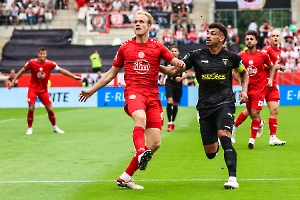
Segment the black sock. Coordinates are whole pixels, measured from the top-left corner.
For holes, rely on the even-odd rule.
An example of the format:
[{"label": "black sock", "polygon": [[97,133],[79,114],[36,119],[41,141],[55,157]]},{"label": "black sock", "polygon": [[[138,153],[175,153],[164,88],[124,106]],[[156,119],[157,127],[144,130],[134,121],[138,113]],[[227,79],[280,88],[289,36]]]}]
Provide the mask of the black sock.
[{"label": "black sock", "polygon": [[178,111],[178,106],[173,106],[172,119],[170,120],[174,122]]},{"label": "black sock", "polygon": [[226,136],[222,136],[220,139],[222,147],[224,151],[224,159],[227,166],[228,171],[230,176],[236,177],[236,173],[237,159],[237,154],[233,146],[232,145],[231,140],[230,138]]},{"label": "black sock", "polygon": [[171,120],[172,112],[172,104],[169,104],[168,102],[167,107],[167,112],[168,122],[172,121]]}]

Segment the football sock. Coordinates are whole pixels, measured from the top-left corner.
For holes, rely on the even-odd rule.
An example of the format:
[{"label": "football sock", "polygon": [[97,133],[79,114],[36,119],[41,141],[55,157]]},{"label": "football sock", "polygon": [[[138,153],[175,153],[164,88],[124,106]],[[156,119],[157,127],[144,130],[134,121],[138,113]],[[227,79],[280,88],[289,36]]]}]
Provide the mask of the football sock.
[{"label": "football sock", "polygon": [[55,115],[53,111],[49,112],[48,113],[48,117],[53,127],[54,126],[56,125],[56,120]]},{"label": "football sock", "polygon": [[270,135],[276,135],[277,129],[277,119],[273,118],[269,118],[269,125]]},{"label": "football sock", "polygon": [[226,136],[222,136],[220,139],[221,144],[224,151],[224,158],[229,174],[230,177],[236,177],[236,173],[237,159],[237,154],[233,146],[232,145],[231,140],[230,138]]},{"label": "football sock", "polygon": [[254,139],[256,139],[256,134],[257,136],[258,129],[260,125],[260,121],[262,120],[258,119],[260,120],[252,120],[251,127],[251,136],[250,137]]},{"label": "football sock", "polygon": [[244,114],[245,113],[241,112],[238,117],[234,123],[234,126],[237,127],[244,122],[247,118]]},{"label": "football sock", "polygon": [[168,102],[167,107],[167,113],[168,121],[170,122],[171,121],[172,111],[172,104],[169,104]]},{"label": "football sock", "polygon": [[[139,155],[135,154],[128,166],[125,171],[129,176],[133,176],[133,175],[138,169],[138,156]],[[122,179],[126,181],[128,180]]]},{"label": "football sock", "polygon": [[132,134],[133,140],[133,141],[136,151],[138,154],[138,155],[144,152],[145,150],[145,138],[144,133],[145,129],[143,127],[137,126],[135,128],[134,126],[133,132],[133,136]]},{"label": "football sock", "polygon": [[131,176],[129,175],[125,172],[123,172],[123,173],[120,177],[121,179],[127,182],[131,180]]},{"label": "football sock", "polygon": [[173,106],[172,117],[171,121],[175,121],[176,116],[178,111],[178,106]]},{"label": "football sock", "polygon": [[33,121],[34,117],[33,116],[33,112],[32,111],[28,111],[27,116],[27,118],[28,128],[32,128]]}]

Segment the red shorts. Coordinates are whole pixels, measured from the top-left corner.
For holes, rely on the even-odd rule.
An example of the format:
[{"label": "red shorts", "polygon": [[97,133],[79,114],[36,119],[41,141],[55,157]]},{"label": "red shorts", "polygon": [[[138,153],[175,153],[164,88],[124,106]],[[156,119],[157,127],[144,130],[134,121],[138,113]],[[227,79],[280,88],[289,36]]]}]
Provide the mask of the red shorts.
[{"label": "red shorts", "polygon": [[29,90],[28,93],[28,104],[35,104],[36,100],[37,96],[38,97],[43,105],[47,105],[52,104],[51,98],[49,93],[47,91],[45,92],[39,92],[31,90]]},{"label": "red shorts", "polygon": [[266,102],[278,102],[280,99],[280,95],[279,91],[277,87],[277,85],[275,85],[271,88],[268,88],[266,91],[266,98],[265,96]]},{"label": "red shorts", "polygon": [[265,94],[263,91],[262,93],[258,93],[248,94],[248,100],[246,104],[247,109],[249,113],[251,113],[251,109],[262,110],[264,104]]},{"label": "red shorts", "polygon": [[124,108],[124,109],[127,114],[127,115],[132,116],[132,113],[137,110],[144,110],[146,113],[146,122],[155,123],[162,123],[163,125],[163,111],[161,102],[158,96],[148,97],[146,97],[138,93],[130,94],[125,97],[126,101]]}]

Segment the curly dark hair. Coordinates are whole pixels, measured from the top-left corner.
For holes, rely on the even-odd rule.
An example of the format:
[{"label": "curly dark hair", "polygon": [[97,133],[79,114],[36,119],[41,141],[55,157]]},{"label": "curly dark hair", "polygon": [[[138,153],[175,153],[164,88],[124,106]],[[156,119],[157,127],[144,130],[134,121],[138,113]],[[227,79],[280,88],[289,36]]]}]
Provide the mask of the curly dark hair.
[{"label": "curly dark hair", "polygon": [[223,42],[223,45],[227,39],[228,34],[227,29],[223,24],[216,22],[215,23],[211,23],[208,28],[210,29],[212,28],[216,28],[220,30],[220,32],[222,32],[225,38]]}]

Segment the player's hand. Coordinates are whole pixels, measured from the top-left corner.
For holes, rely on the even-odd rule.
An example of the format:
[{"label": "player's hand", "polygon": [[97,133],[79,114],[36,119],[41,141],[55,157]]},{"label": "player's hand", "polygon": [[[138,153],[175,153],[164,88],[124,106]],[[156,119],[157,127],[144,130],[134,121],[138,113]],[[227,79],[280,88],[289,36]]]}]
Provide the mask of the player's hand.
[{"label": "player's hand", "polygon": [[8,89],[12,89],[14,87],[15,83],[13,82],[9,82],[8,87]]},{"label": "player's hand", "polygon": [[82,102],[86,102],[88,98],[92,96],[92,93],[88,90],[82,90],[79,95],[79,101]]},{"label": "player's hand", "polygon": [[185,68],[185,64],[182,60],[178,60],[177,66],[183,68]]},{"label": "player's hand", "polygon": [[245,91],[241,91],[239,95],[240,104],[246,103],[248,100],[247,92]]},{"label": "player's hand", "polygon": [[81,77],[74,75],[73,79],[74,78],[76,80],[81,80]]},{"label": "player's hand", "polygon": [[273,87],[272,82],[273,84],[273,80],[269,78],[268,79],[267,87],[271,87],[269,88]]},{"label": "player's hand", "polygon": [[279,69],[280,71],[284,72],[285,70],[285,66],[280,66]]},{"label": "player's hand", "polygon": [[180,82],[181,81],[181,77],[176,77],[175,80],[176,82]]}]

